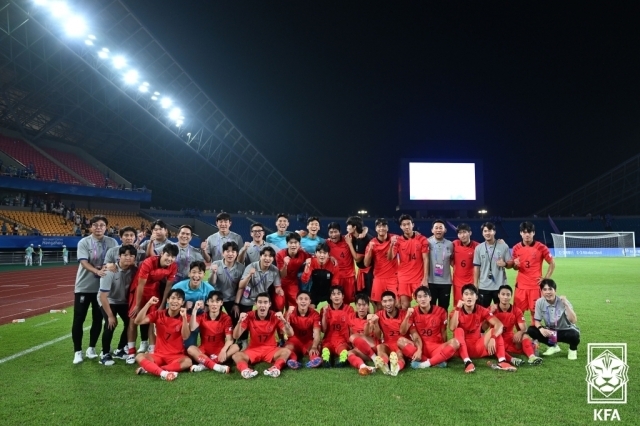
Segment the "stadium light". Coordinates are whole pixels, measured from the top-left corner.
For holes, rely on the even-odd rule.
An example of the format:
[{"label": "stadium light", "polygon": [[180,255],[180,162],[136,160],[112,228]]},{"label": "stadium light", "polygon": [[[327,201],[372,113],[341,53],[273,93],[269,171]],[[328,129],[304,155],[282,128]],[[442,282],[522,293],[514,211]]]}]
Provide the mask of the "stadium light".
[{"label": "stadium light", "polygon": [[365,210],[360,210],[359,209],[358,214],[362,215],[366,215],[368,212]]},{"label": "stadium light", "polygon": [[176,123],[176,127],[181,127],[183,123],[183,121],[177,121]]},{"label": "stadium light", "polygon": [[169,118],[173,119],[171,120],[175,120],[179,121],[181,113],[180,109],[178,108],[173,108],[169,114]]},{"label": "stadium light", "polygon": [[98,56],[102,59],[107,59],[109,55],[108,51],[105,51],[103,50],[98,52]]},{"label": "stadium light", "polygon": [[96,39],[95,35],[90,35],[92,34],[88,35],[88,39],[93,40],[95,41]]},{"label": "stadium light", "polygon": [[68,5],[66,3],[59,1],[57,1],[50,4],[50,6],[51,12],[54,17],[61,17],[69,14],[70,13]]},{"label": "stadium light", "polygon": [[163,97],[160,102],[161,106],[166,109],[167,108],[170,106],[171,106],[172,102],[170,98],[164,97]]},{"label": "stadium light", "polygon": [[88,39],[86,41],[85,39],[85,44],[89,46],[92,46],[94,44],[92,40]]},{"label": "stadium light", "polygon": [[148,90],[147,86],[141,85],[140,85],[138,89],[139,89],[139,91],[144,93],[148,92]]},{"label": "stadium light", "polygon": [[113,66],[117,69],[119,69],[125,66],[126,65],[126,61],[124,57],[122,56],[115,56],[113,60]]},{"label": "stadium light", "polygon": [[484,217],[484,215],[488,213],[486,209],[482,209],[477,212],[482,215],[481,216],[483,219]]},{"label": "stadium light", "polygon": [[39,6],[46,6],[48,3],[48,1],[46,0],[35,0],[34,3]]},{"label": "stadium light", "polygon": [[155,96],[155,95],[150,98],[155,101],[158,99],[157,96]]},{"label": "stadium light", "polygon": [[65,25],[65,30],[68,35],[74,37],[84,35],[87,29],[87,26],[85,21],[82,17],[78,16],[71,16],[66,20]]},{"label": "stadium light", "polygon": [[159,92],[155,91],[154,94],[155,96],[159,96],[161,94]]},{"label": "stadium light", "polygon": [[129,70],[126,74],[125,72],[124,79],[125,83],[130,84],[135,84],[138,80],[138,76],[139,78],[138,72],[135,70]]}]

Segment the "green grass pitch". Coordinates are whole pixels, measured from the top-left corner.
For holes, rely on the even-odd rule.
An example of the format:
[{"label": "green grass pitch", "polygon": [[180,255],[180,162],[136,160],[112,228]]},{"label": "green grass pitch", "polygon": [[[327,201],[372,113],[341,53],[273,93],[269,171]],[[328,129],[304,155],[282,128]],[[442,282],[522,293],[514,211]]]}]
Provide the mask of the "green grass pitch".
[{"label": "green grass pitch", "polygon": [[[208,371],[196,374],[182,373],[175,382],[165,382],[152,375],[136,376],[132,367],[119,360],[114,367],[104,367],[95,360],[73,365],[72,343],[69,337],[72,314],[48,314],[28,319],[25,323],[0,326],[0,425],[143,424],[288,425],[431,425],[529,425],[533,424],[584,425],[593,423],[593,408],[617,408],[624,424],[640,424],[640,322],[640,259],[558,259],[554,277],[559,287],[558,294],[567,296],[575,308],[582,335],[577,361],[566,360],[567,346],[562,344],[562,352],[547,359],[538,367],[523,366],[515,373],[493,371],[478,361],[476,374],[465,375],[460,359],[451,361],[448,368],[414,371],[409,368],[393,378],[379,373],[361,378],[353,368],[285,371],[276,379],[260,375],[252,380],[243,380],[235,369],[231,375],[222,375]],[[587,405],[586,352],[588,342],[627,343],[629,372],[627,405]],[[61,337],[58,342],[10,360],[5,358]],[[257,369],[261,372],[267,367],[260,364]],[[512,284],[514,271],[509,271]]]}]

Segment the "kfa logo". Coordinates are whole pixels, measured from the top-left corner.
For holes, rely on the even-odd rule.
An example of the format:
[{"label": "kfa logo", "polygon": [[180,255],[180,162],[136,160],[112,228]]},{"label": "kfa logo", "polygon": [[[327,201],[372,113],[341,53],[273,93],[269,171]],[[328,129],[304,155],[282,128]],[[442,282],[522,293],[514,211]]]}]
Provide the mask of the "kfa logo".
[{"label": "kfa logo", "polygon": [[[627,347],[626,343],[614,343],[610,344],[594,343],[588,343],[588,349],[586,371],[587,369],[588,399],[588,404],[626,404],[627,400],[628,364],[627,363]],[[595,417],[598,410],[594,410],[594,417]]]},{"label": "kfa logo", "polygon": [[594,409],[594,416],[593,420],[596,421],[615,421],[613,420],[621,421],[621,419],[617,409]]}]

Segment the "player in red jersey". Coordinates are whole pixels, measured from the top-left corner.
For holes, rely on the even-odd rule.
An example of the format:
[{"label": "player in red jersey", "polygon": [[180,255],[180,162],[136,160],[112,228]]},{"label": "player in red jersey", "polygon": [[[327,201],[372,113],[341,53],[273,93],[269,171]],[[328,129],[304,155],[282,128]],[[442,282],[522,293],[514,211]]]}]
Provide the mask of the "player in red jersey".
[{"label": "player in red jersey", "polygon": [[301,368],[301,363],[297,360],[306,355],[310,356],[306,366],[308,368],[318,367],[323,362],[320,357],[321,331],[321,321],[319,313],[311,308],[311,298],[309,292],[305,291],[300,291],[296,297],[297,307],[291,306],[285,316],[286,320],[290,323],[295,335],[288,339],[284,347],[291,351],[287,365],[293,369]]},{"label": "player in red jersey", "polygon": [[[379,311],[371,317],[370,324],[373,333],[381,342],[377,347],[377,356],[373,356],[371,351],[363,353],[374,360],[377,369],[381,370],[386,374],[396,376],[405,366],[404,357],[410,358],[414,360],[421,356],[422,347],[422,343],[420,339],[416,337],[415,343],[409,339],[409,333],[401,334],[400,329],[402,322],[407,314],[406,310],[398,309],[396,305],[396,295],[391,291],[386,291],[382,293],[382,303],[383,309]],[[364,350],[365,348],[358,345],[358,349]]]},{"label": "player in red jersey", "polygon": [[458,302],[462,297],[462,287],[467,284],[474,284],[474,269],[473,260],[475,248],[479,243],[470,239],[472,234],[469,224],[461,223],[457,228],[458,240],[453,241],[453,254],[452,258],[453,274],[453,305],[457,306]]},{"label": "player in red jersey", "polygon": [[356,313],[351,319],[349,326],[350,335],[349,341],[355,347],[348,352],[347,359],[350,365],[357,369],[360,375],[366,376],[375,371],[375,367],[367,366],[363,359],[370,359],[370,357],[357,348],[360,346],[365,348],[365,352],[373,354],[373,350],[377,348],[378,342],[373,336],[369,322],[372,316],[369,311],[369,306],[370,302],[369,297],[364,294],[358,294],[356,297]]},{"label": "player in red jersey", "polygon": [[141,353],[136,356],[136,362],[141,366],[136,370],[136,374],[150,373],[159,376],[164,380],[171,381],[175,379],[179,372],[190,368],[192,364],[191,359],[184,355],[184,340],[188,339],[190,335],[189,325],[186,312],[186,308],[182,307],[185,298],[184,291],[177,289],[170,292],[167,310],[158,310],[148,313],[152,306],[156,305],[159,301],[157,297],[152,297],[137,314],[134,321],[137,325],[156,324],[157,340],[157,347],[154,353]]},{"label": "player in red jersey", "polygon": [[338,275],[338,267],[334,265],[329,256],[330,251],[327,243],[320,243],[316,246],[315,257],[306,259],[305,264],[304,271],[301,277],[301,281],[305,283],[311,282],[311,288],[310,295],[313,310],[320,302],[328,302],[331,287],[339,284]]},{"label": "player in red jersey", "polygon": [[[142,262],[131,284],[129,298],[129,317],[135,318],[143,306],[154,296],[161,301],[160,285],[163,280],[167,281],[166,288],[172,289],[178,269],[175,261],[180,249],[174,244],[167,244],[163,247],[161,256],[149,257]],[[152,328],[147,325],[141,327],[142,342],[138,354],[147,351],[154,352],[155,333]],[[129,325],[128,338],[128,355],[126,361],[130,365],[135,362],[135,342],[137,338],[137,328],[135,322],[131,321]],[[158,303],[150,308],[150,313],[166,305]],[[166,303],[166,298],[161,300]]]},{"label": "player in red jersey", "polygon": [[414,360],[411,364],[412,368],[428,368],[432,366],[447,367],[447,360],[454,356],[459,348],[459,344],[455,338],[446,341],[447,335],[447,311],[442,307],[435,305],[431,305],[431,294],[427,286],[422,286],[414,291],[414,296],[418,304],[418,308],[408,308],[407,314],[400,327],[400,333],[405,334],[413,328],[421,340],[422,344],[421,356]]},{"label": "player in red jersey", "polygon": [[[465,363],[465,373],[471,373],[475,371],[475,367],[470,357],[477,358],[487,357],[495,354],[498,360],[498,364],[490,364],[491,368],[509,371],[516,371],[515,367],[506,362],[505,348],[502,336],[503,326],[497,318],[487,309],[477,304],[478,290],[473,284],[468,284],[462,287],[462,298],[450,314],[449,329],[454,332],[454,337],[459,343],[459,355]],[[482,335],[482,325],[486,321],[493,327]]]},{"label": "player in red jersey", "polygon": [[377,237],[371,240],[368,245],[365,253],[364,262],[365,267],[370,267],[373,263],[373,284],[371,294],[371,300],[376,303],[377,310],[381,309],[381,303],[382,293],[386,291],[390,291],[397,295],[398,289],[398,263],[392,256],[391,249],[391,239],[394,236],[388,233],[388,222],[385,218],[380,218],[375,221]]},{"label": "player in red jersey", "polygon": [[222,311],[223,301],[223,294],[219,291],[210,291],[207,298],[208,311],[198,315],[197,312],[202,311],[204,307],[204,301],[196,301],[193,310],[190,320],[190,328],[192,332],[198,330],[201,338],[201,345],[198,347],[194,345],[188,347],[187,352],[196,363],[191,368],[191,372],[199,372],[208,369],[227,374],[230,372],[230,368],[223,364],[229,360],[240,348],[235,344],[232,336],[233,328],[231,317]]},{"label": "player in red jersey", "polygon": [[[287,248],[277,252],[276,259],[277,266],[280,271],[281,283],[281,287],[285,294],[284,307],[292,306],[296,307],[296,299],[299,289],[298,273],[301,269],[305,262],[305,260],[312,256],[300,248],[301,237],[298,233],[293,232],[288,234],[286,238]],[[276,299],[275,304],[278,309],[281,309],[281,302]]]},{"label": "player in red jersey", "polygon": [[412,295],[417,288],[421,286],[428,286],[429,256],[429,245],[426,237],[413,231],[414,225],[411,215],[405,214],[400,216],[399,221],[403,234],[401,237],[391,237],[392,257],[397,258],[398,264],[398,286],[402,309],[410,308]]},{"label": "player in red jersey", "polygon": [[355,301],[356,284],[355,277],[355,269],[354,258],[349,245],[345,239],[341,235],[341,228],[339,223],[335,222],[331,222],[328,226],[328,234],[329,238],[326,242],[330,250],[331,257],[336,260],[338,271],[337,275],[338,279],[338,285],[342,286],[345,292],[344,299],[345,303],[350,304]]},{"label": "player in red jersey", "polygon": [[[526,324],[523,312],[518,307],[511,304],[511,300],[513,292],[512,288],[508,285],[504,285],[499,288],[499,292],[498,296],[500,300],[499,305],[493,304],[491,307],[491,311],[496,318],[503,324],[503,333],[502,335],[505,346],[505,354],[506,360],[515,366],[519,366],[522,362],[521,358],[513,357],[509,354],[524,354],[527,356],[529,365],[538,365],[542,363],[543,359],[539,357],[535,356],[535,350],[531,339],[526,333]],[[514,329],[518,330],[514,333]]]},{"label": "player in red jersey", "polygon": [[[555,267],[555,262],[546,245],[534,240],[535,232],[535,225],[530,222],[522,222],[520,225],[520,234],[523,241],[514,246],[512,256],[514,260],[514,269],[518,271],[516,279],[516,290],[514,299],[514,303],[523,313],[529,310],[532,318],[535,312],[535,306],[536,302],[541,296],[539,285],[543,278],[547,279],[552,277]],[[548,265],[546,274],[542,277],[542,269],[543,261],[547,261]]]},{"label": "player in red jersey", "polygon": [[344,292],[341,286],[335,286],[331,288],[330,298],[331,302],[323,308],[321,315],[322,330],[324,334],[321,356],[325,367],[331,367],[330,361],[332,356],[339,358],[335,363],[335,367],[343,367],[348,358],[349,340],[349,326],[351,319],[355,313],[351,306],[344,303]]},{"label": "player in red jersey", "polygon": [[249,368],[249,364],[255,364],[261,362],[274,363],[271,367],[264,371],[265,375],[276,378],[280,373],[291,353],[290,349],[278,347],[275,338],[276,331],[278,330],[290,337],[294,336],[294,331],[281,312],[270,312],[271,301],[268,293],[261,293],[257,295],[256,302],[257,309],[248,313],[244,312],[240,313],[239,321],[234,330],[233,337],[237,340],[248,328],[249,332],[249,345],[245,350],[235,353],[232,357],[243,378],[248,379],[255,377],[259,372]]}]

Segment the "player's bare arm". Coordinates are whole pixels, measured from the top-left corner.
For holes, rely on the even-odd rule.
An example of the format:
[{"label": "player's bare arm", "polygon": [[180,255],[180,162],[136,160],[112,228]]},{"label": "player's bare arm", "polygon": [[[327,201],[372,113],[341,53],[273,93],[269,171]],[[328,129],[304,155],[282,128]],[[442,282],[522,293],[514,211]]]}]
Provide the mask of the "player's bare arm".
[{"label": "player's bare arm", "polygon": [[187,316],[187,308],[183,307],[181,308],[180,309],[180,315],[182,318],[182,326],[181,333],[183,340],[185,340],[189,339],[191,332],[189,325],[189,322]]},{"label": "player's bare arm", "polygon": [[571,308],[567,302],[566,296],[559,296],[559,298],[561,302],[564,306],[567,319],[570,323],[575,324],[577,321],[577,317],[575,313],[572,308]]},{"label": "player's bare arm", "polygon": [[233,338],[235,339],[239,339],[246,329],[246,325],[245,322],[247,317],[247,313],[246,312],[242,312],[241,314],[240,312],[239,320],[235,327],[233,331]]},{"label": "player's bare arm", "polygon": [[408,307],[406,315],[401,323],[400,328],[400,334],[404,335],[409,331],[410,323],[410,318],[414,312],[414,308]]},{"label": "player's bare arm", "polygon": [[281,312],[276,312],[275,315],[283,324],[285,334],[289,337],[291,337],[294,335],[294,331],[289,322],[286,320]]},{"label": "player's bare arm", "polygon": [[202,309],[204,308],[204,302],[200,300],[195,302],[192,312],[190,322],[190,329],[192,332],[199,328],[199,324],[197,318],[197,312]]},{"label": "player's bare arm", "polygon": [[114,330],[117,326],[117,318],[113,314],[108,301],[108,292],[100,291],[99,295],[101,302],[102,307],[107,315],[108,319],[108,325],[109,329]]},{"label": "player's bare arm", "polygon": [[148,309],[159,302],[158,298],[154,296],[150,298],[150,300],[144,305],[135,318],[134,323],[137,325],[143,325],[151,323],[148,317],[147,314]]}]

